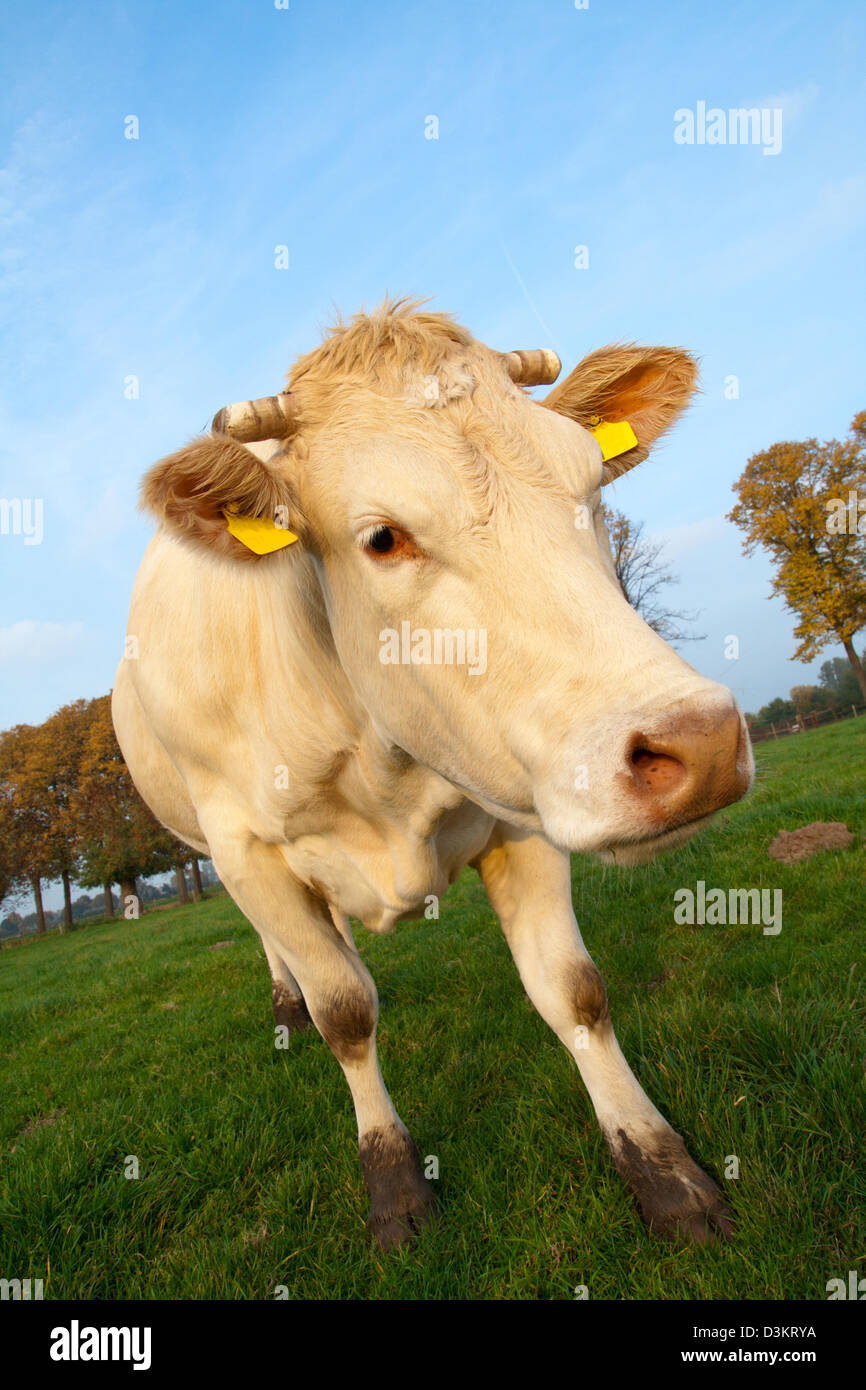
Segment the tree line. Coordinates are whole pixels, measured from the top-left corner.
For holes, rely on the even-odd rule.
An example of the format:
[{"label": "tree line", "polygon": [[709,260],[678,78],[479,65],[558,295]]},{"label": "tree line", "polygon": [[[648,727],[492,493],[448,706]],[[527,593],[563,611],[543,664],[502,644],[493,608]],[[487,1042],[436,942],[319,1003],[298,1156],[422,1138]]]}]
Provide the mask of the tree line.
[{"label": "tree line", "polygon": [[[848,659],[837,657],[823,663],[820,669],[819,685],[800,685],[792,687],[788,699],[779,696],[770,701],[755,714],[747,712],[745,717],[751,729],[787,724],[795,720],[803,722],[807,716],[830,711],[850,715],[852,708],[864,704],[863,694]],[[860,659],[866,663],[866,648]]]},{"label": "tree line", "polygon": [[118,884],[122,904],[134,898],[136,915],[141,901],[137,879],[174,869],[181,902],[189,898],[183,867],[191,865],[192,897],[201,897],[202,887],[198,857],[158,822],[136,791],[114,733],[109,695],[65,705],[40,725],[20,724],[0,734],[0,900],[29,891],[33,895],[38,936],[46,931],[42,884],[61,880],[64,900],[61,930],[73,925],[72,884],[103,889],[106,917],[115,916],[113,885]]}]

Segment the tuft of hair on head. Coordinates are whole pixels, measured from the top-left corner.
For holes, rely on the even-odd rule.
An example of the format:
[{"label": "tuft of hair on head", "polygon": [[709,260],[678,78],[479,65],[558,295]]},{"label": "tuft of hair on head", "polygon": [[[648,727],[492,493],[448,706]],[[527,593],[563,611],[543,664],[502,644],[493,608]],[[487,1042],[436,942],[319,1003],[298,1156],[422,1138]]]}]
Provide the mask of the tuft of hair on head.
[{"label": "tuft of hair on head", "polygon": [[449,314],[421,311],[426,300],[387,297],[382,304],[370,313],[361,311],[346,322],[338,317],[321,345],[296,360],[288,376],[289,389],[302,392],[305,398],[309,393],[351,383],[396,393],[402,390],[409,379],[428,374],[432,375],[460,349],[467,349],[473,342],[472,335]]}]

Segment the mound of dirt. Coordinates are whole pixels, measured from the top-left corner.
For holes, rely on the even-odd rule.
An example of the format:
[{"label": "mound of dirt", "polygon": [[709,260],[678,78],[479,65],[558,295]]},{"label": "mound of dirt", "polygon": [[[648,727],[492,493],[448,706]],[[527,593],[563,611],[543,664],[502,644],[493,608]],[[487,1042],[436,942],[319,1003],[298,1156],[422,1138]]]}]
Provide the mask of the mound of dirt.
[{"label": "mound of dirt", "polygon": [[849,847],[855,838],[842,822],[814,822],[791,832],[781,830],[767,851],[769,856],[784,864],[794,864],[810,858],[820,851]]}]

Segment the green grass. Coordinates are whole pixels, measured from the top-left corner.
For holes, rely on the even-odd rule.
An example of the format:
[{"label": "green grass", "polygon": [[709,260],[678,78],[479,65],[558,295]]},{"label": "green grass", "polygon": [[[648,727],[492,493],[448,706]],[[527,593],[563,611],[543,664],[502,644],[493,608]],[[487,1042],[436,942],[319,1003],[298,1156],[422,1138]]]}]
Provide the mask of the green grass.
[{"label": "green grass", "polygon": [[[3,1114],[0,1135],[0,1277],[43,1278],[46,1298],[268,1298],[283,1283],[293,1298],[568,1298],[584,1283],[592,1299],[824,1298],[828,1278],[866,1271],[864,1180],[864,1032],[862,1011],[866,718],[760,746],[757,789],[699,840],[647,867],[622,871],[575,859],[574,898],[582,931],[606,980],[620,1043],[647,1092],[684,1138],[693,1156],[724,1183],[739,1220],[735,1242],[707,1249],[669,1247],[646,1234],[633,1200],[616,1176],[574,1065],[527,1001],[478,878],[467,871],[443,901],[441,921],[407,924],[385,939],[355,931],[380,990],[380,1056],[386,1083],[422,1154],[439,1156],[441,1221],[414,1248],[386,1257],[369,1247],[350,1095],[335,1060],[312,1030],[275,1051],[267,967],[258,939],[226,895],[0,952]],[[702,879],[710,886],[783,888],[785,924],[779,937],[764,936],[760,926],[679,926],[673,920],[673,891]],[[776,832],[817,820],[843,820],[857,836],[854,847],[785,868],[765,854]],[[740,1179],[723,1182],[728,1154],[739,1157]],[[127,1154],[139,1159],[139,1180],[123,1177]]]}]

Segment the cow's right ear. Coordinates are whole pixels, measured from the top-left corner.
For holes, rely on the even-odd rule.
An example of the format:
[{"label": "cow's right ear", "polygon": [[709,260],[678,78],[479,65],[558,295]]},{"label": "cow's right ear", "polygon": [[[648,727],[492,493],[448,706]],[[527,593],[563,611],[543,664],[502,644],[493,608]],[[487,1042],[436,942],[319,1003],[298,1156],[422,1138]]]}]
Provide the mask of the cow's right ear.
[{"label": "cow's right ear", "polygon": [[[294,539],[305,530],[298,501],[289,480],[250,450],[227,435],[215,433],[199,438],[155,464],[142,479],[141,503],[172,531],[216,553],[240,560],[257,560],[286,544],[289,534]],[[259,543],[255,535],[272,532],[270,537]],[[243,540],[238,535],[252,537],[254,548]],[[236,525],[235,518],[252,525]]]},{"label": "cow's right ear", "polygon": [[643,347],[633,344],[614,344],[597,350],[583,359],[567,378],[556,386],[540,403],[566,416],[594,433],[602,426],[625,423],[629,427],[626,441],[616,439],[609,454],[597,433],[605,459],[604,482],[611,481],[645,459],[655,441],[677,421],[697,389],[698,364],[695,358],[681,348]]}]

